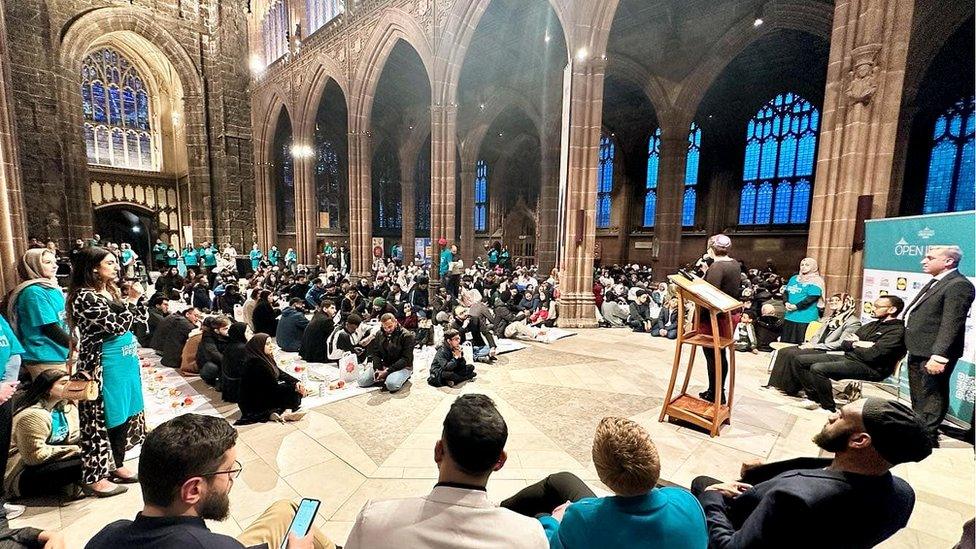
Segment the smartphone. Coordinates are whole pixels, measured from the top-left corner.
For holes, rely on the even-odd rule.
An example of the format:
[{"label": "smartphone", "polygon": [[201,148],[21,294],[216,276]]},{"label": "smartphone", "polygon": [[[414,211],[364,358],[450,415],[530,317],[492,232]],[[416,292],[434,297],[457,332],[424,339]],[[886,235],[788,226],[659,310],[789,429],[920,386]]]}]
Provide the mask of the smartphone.
[{"label": "smartphone", "polygon": [[[288,531],[293,533],[300,538],[306,536],[311,528],[321,502],[315,499],[303,498],[300,503],[297,511]],[[279,549],[287,549],[288,543],[288,536],[286,535],[281,544]]]}]

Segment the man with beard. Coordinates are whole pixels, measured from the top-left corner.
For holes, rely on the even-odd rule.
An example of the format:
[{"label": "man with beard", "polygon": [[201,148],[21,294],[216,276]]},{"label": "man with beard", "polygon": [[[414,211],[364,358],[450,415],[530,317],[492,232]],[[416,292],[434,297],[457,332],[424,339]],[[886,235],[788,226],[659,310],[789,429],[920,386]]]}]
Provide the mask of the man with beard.
[{"label": "man with beard", "polygon": [[[204,520],[222,521],[228,517],[230,504],[229,493],[243,466],[237,459],[236,445],[237,431],[221,417],[186,414],[165,422],[149,433],[143,445],[139,462],[139,481],[142,489],[144,508],[133,520],[119,520],[106,526],[86,544],[87,549],[114,549],[124,547],[139,547],[143,549],[181,548],[234,549],[259,546],[280,547],[298,506],[288,501],[277,501],[235,539],[209,530]],[[292,549],[334,549],[335,545],[314,527],[303,539],[289,532],[285,547]]]},{"label": "man with beard", "polygon": [[907,524],[915,503],[914,491],[905,481],[892,475],[889,470],[897,464],[921,461],[931,453],[932,446],[922,422],[908,406],[900,402],[868,397],[851,403],[831,415],[823,429],[812,441],[824,450],[835,454],[828,463],[810,459],[756,466],[743,466],[743,482],[723,482],[707,477],[698,477],[693,482],[691,491],[697,495],[705,513],[711,548],[780,547],[873,547],[891,536]]}]

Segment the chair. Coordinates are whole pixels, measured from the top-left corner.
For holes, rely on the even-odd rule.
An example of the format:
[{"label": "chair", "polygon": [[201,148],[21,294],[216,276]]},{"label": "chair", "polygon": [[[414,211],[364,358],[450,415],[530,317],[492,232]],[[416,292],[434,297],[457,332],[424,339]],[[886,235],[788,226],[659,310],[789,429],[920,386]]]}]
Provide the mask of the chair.
[{"label": "chair", "polygon": [[[904,364],[907,363],[907,356],[897,362],[895,369],[891,376],[879,381],[853,380],[835,380],[835,389],[835,393],[848,398],[849,402],[856,401],[862,397],[862,389],[864,383],[880,388],[886,392],[893,393],[898,401],[901,399],[901,378],[900,373]],[[843,389],[837,392],[836,388],[836,387],[843,384]]]},{"label": "chair", "polygon": [[[773,351],[770,356],[770,360],[767,367],[767,373],[771,372],[779,350],[784,348],[796,346],[797,344],[781,342],[773,342],[769,344]],[[810,323],[805,331],[804,342],[809,342],[815,336],[823,324],[819,321],[815,321]]]}]

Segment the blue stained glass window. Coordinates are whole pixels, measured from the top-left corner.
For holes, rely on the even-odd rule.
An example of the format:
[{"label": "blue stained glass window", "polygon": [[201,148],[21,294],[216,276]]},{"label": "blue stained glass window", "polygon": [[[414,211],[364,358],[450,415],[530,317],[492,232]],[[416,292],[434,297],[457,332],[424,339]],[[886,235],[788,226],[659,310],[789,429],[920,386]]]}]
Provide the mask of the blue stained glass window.
[{"label": "blue stained glass window", "polygon": [[483,160],[478,160],[476,166],[476,171],[474,183],[474,202],[475,206],[474,213],[474,230],[477,232],[483,232],[487,230],[488,191],[488,170],[487,163]]},{"label": "blue stained glass window", "polygon": [[394,150],[388,143],[384,143],[374,157],[372,172],[374,215],[374,228],[383,231],[399,231],[402,226],[401,193],[399,160]]},{"label": "blue stained glass window", "polygon": [[598,184],[596,222],[597,228],[608,228],[610,224],[610,217],[612,202],[613,178],[613,168],[615,151],[615,147],[609,136],[601,136],[599,155]]},{"label": "blue stained glass window", "polygon": [[294,172],[294,160],[292,152],[292,139],[290,134],[285,137],[279,149],[275,164],[278,169],[277,174],[276,196],[278,205],[277,226],[279,232],[292,232],[296,230],[295,219],[295,195]]},{"label": "blue stained glass window", "polygon": [[315,135],[316,147],[314,152],[315,156],[315,162],[313,168],[315,183],[318,218],[316,222],[318,228],[329,229],[339,228],[341,221],[340,216],[342,197],[341,173],[338,155],[332,142],[317,130]]},{"label": "blue stained glass window", "polygon": [[84,131],[89,162],[93,164],[143,170],[158,170],[156,158],[152,153],[152,129],[149,96],[138,71],[124,56],[113,50],[105,48],[91,53],[84,59],[81,72],[82,80],[81,94],[83,119],[93,129]]},{"label": "blue stained glass window", "polygon": [[646,181],[646,186],[643,219],[643,227],[653,227],[655,223],[656,209],[656,191],[657,187],[660,156],[660,151],[661,129],[657,128],[649,137]]},{"label": "blue stained glass window", "polygon": [[430,232],[431,214],[431,172],[430,168],[431,148],[429,137],[418,158],[415,170],[416,201],[415,214],[415,229],[417,237],[429,236]]},{"label": "blue stained glass window", "polygon": [[739,220],[740,225],[791,224],[808,224],[819,122],[819,111],[799,95],[789,92],[778,95],[764,105],[747,124]]},{"label": "blue stained glass window", "polygon": [[685,191],[683,196],[682,211],[682,226],[686,227],[693,226],[695,222],[697,191],[695,188],[698,180],[699,164],[701,145],[701,130],[697,124],[692,122],[689,132],[688,139],[688,152],[686,161],[685,180]]},{"label": "blue stained glass window", "polygon": [[976,194],[974,178],[974,123],[974,104],[976,97],[971,96],[967,99],[961,99],[942,112],[934,124],[933,143],[929,165],[923,209],[924,214],[968,210],[976,208]]}]

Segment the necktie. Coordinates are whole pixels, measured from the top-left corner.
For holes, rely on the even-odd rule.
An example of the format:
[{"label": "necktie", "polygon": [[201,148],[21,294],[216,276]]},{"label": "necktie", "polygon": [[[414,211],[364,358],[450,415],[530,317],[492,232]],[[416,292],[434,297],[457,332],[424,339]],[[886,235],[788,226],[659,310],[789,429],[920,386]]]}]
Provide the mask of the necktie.
[{"label": "necktie", "polygon": [[936,278],[932,278],[927,284],[922,287],[920,291],[912,302],[908,308],[906,312],[905,321],[911,313],[915,307],[922,299],[931,288],[935,285],[938,280]]}]

